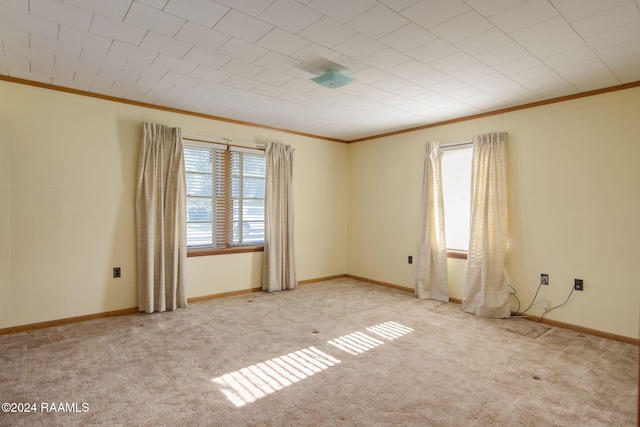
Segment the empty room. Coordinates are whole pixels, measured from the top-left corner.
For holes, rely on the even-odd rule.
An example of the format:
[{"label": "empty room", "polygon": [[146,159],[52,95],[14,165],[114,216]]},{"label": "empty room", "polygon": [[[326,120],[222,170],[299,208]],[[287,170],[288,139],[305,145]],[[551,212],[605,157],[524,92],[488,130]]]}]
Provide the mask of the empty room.
[{"label": "empty room", "polygon": [[638,423],[640,312],[640,0],[5,0],[0,7],[0,426],[58,425],[367,426],[378,425],[453,426],[632,426]]}]

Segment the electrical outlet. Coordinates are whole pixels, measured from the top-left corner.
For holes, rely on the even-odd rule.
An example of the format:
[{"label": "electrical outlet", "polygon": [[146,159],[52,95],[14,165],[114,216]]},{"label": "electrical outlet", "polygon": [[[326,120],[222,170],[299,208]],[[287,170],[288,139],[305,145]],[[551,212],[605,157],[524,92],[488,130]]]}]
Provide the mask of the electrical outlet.
[{"label": "electrical outlet", "polygon": [[113,270],[113,278],[120,278],[121,276],[121,267],[114,267]]},{"label": "electrical outlet", "polygon": [[583,285],[583,280],[581,279],[574,279],[574,290],[578,291],[582,291],[584,290]]},{"label": "electrical outlet", "polygon": [[543,309],[544,309],[546,312],[549,306],[549,304],[547,300],[545,299],[543,299],[541,304]]},{"label": "electrical outlet", "polygon": [[541,274],[540,284],[544,285],[548,285],[549,283],[549,275],[544,273]]},{"label": "electrical outlet", "polygon": [[413,260],[413,257],[412,256],[408,256],[408,264],[412,264]]}]

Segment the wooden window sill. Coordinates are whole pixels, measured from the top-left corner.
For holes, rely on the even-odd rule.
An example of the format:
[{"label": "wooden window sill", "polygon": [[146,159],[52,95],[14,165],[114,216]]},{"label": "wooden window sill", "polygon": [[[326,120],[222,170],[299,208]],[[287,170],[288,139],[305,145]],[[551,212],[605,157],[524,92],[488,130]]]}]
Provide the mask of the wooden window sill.
[{"label": "wooden window sill", "polygon": [[448,252],[447,250],[447,257],[450,258],[461,259],[465,259],[466,261],[468,253],[467,252],[457,251],[453,251],[449,250]]},{"label": "wooden window sill", "polygon": [[264,246],[260,245],[254,245],[252,246],[241,246],[218,249],[209,248],[195,249],[190,249],[187,253],[187,257],[209,256],[216,255],[220,255],[240,253],[256,252],[260,252],[264,251]]}]

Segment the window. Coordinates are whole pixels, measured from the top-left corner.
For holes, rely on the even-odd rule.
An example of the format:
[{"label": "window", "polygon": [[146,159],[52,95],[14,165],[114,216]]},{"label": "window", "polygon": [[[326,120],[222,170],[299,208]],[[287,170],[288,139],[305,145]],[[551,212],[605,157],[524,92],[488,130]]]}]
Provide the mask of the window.
[{"label": "window", "polygon": [[447,249],[451,251],[467,252],[470,238],[470,214],[471,180],[473,149],[471,143],[452,147],[442,147],[442,177],[445,219],[445,230]]},{"label": "window", "polygon": [[262,245],[264,241],[264,203],[266,166],[264,153],[258,150],[185,140],[184,150],[187,196],[187,249],[221,249],[252,245]]}]

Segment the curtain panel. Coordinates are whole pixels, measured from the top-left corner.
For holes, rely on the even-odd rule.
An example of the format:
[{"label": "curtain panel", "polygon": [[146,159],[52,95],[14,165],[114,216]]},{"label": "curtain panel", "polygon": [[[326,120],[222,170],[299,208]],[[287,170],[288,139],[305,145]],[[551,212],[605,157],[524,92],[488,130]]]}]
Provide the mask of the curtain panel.
[{"label": "curtain panel", "polygon": [[510,316],[509,294],[503,268],[506,254],[508,218],[507,203],[506,132],[501,132],[473,136],[474,147],[472,175],[471,214],[471,233],[467,263],[467,272],[462,309],[466,312],[485,317],[505,318]]},{"label": "curtain panel", "polygon": [[161,312],[187,306],[185,287],[185,271],[187,251],[186,242],[186,187],[183,154],[182,133],[180,128],[171,128],[156,124],[144,123],[144,134],[139,159],[136,199],[136,232],[137,244],[138,300],[139,310],[149,313],[156,311]]},{"label": "curtain panel", "polygon": [[293,175],[293,157],[294,149],[290,146],[278,143],[269,143],[266,148],[265,219],[265,234],[263,280],[263,290],[271,292],[296,288],[297,284],[295,269],[294,226],[294,211],[292,179]]},{"label": "curtain panel", "polygon": [[449,300],[447,260],[447,251],[445,237],[445,226],[443,192],[441,170],[441,155],[439,142],[431,142],[426,145],[426,151],[424,165],[422,199],[420,208],[420,225],[415,287],[415,294],[420,298],[425,298],[448,302]]}]

